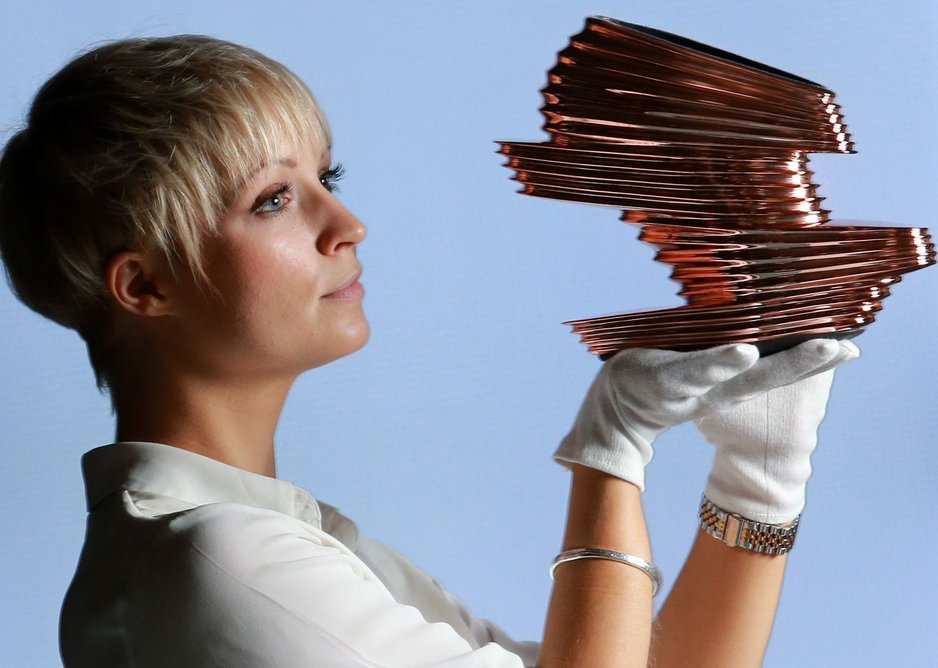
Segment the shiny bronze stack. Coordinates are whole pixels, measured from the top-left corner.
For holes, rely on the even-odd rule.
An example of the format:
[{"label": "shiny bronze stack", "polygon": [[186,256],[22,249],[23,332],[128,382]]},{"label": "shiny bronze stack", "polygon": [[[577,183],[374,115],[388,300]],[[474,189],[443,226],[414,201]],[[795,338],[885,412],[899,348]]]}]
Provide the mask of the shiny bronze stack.
[{"label": "shiny bronze stack", "polygon": [[853,337],[869,324],[900,274],[935,263],[935,252],[926,229],[831,223],[808,168],[808,152],[855,152],[833,93],[808,80],[672,34],[601,17],[592,17],[559,55],[542,92],[549,143],[501,142],[501,149],[525,194],[623,208],[622,220],[642,225],[639,238],[658,247],[657,260],[674,266],[671,276],[681,284],[687,306],[570,321],[591,352],[606,356],[626,347],[647,347],[688,350],[735,342],[756,343],[765,354],[785,348],[812,337]]}]

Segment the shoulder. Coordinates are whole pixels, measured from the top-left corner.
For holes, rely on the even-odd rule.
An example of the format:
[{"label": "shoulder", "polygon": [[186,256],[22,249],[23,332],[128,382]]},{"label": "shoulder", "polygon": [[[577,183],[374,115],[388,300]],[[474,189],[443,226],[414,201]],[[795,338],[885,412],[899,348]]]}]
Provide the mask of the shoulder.
[{"label": "shoulder", "polygon": [[279,564],[302,563],[308,568],[320,560],[327,561],[352,554],[340,542],[325,532],[293,517],[271,510],[233,503],[212,503],[180,513],[170,519],[152,545],[145,560],[147,573],[167,569],[175,577],[194,579],[199,586],[209,585],[219,579],[233,579],[248,584]]},{"label": "shoulder", "polygon": [[127,641],[136,656],[161,659],[156,665],[171,665],[177,657],[186,657],[181,665],[263,665],[274,657],[293,660],[332,657],[336,661],[325,665],[345,665],[337,658],[350,655],[347,645],[331,633],[323,622],[328,619],[330,600],[318,595],[339,574],[349,582],[369,579],[367,568],[334,538],[296,519],[274,511],[230,503],[207,504],[172,516],[138,563],[122,607]]}]

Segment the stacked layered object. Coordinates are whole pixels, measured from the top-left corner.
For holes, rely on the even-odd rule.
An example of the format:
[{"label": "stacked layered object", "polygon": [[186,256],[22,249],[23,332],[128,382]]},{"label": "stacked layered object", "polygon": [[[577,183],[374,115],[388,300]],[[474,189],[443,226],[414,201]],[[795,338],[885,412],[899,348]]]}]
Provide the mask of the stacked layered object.
[{"label": "stacked layered object", "polygon": [[549,142],[500,142],[524,194],[623,208],[622,220],[642,225],[639,238],[658,247],[657,260],[674,266],[671,277],[680,283],[687,306],[570,321],[591,352],[606,356],[629,346],[688,350],[735,342],[756,343],[765,353],[783,349],[811,337],[853,337],[869,324],[900,274],[935,263],[935,252],[926,229],[832,223],[808,168],[808,152],[855,152],[833,93],[808,80],[672,34],[601,17],[592,17],[559,55],[542,93]]}]

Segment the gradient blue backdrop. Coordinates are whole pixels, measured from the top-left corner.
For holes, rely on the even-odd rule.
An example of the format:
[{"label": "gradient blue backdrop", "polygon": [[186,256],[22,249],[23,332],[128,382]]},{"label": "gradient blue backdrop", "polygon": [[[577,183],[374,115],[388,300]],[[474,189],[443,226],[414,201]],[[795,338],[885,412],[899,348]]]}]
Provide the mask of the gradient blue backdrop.
[{"label": "gradient blue backdrop", "polygon": [[[494,139],[539,139],[538,92],[556,52],[589,14],[605,14],[679,33],[816,80],[836,91],[860,151],[856,156],[817,156],[812,163],[834,217],[929,225],[936,207],[937,11],[934,2],[612,2],[312,2],[106,1],[74,2],[7,3],[0,29],[0,126],[4,137],[19,123],[35,89],[78,50],[101,40],[147,34],[205,32],[255,47],[295,69],[317,93],[334,127],[336,157],[349,167],[342,198],[371,228],[361,252],[373,338],[364,351],[301,378],[289,399],[278,435],[279,473],[355,517],[363,531],[398,547],[472,606],[519,637],[539,638],[549,586],[545,568],[558,547],[568,478],[547,456],[567,427],[598,364],[559,323],[567,318],[680,303],[665,270],[612,210],[520,197],[495,151]],[[929,666],[938,652],[936,591],[935,390],[938,269],[928,269],[898,285],[875,326],[858,340],[865,357],[840,371],[822,435],[798,548],[792,558],[767,666]],[[80,339],[22,308],[4,285],[0,291],[0,666],[55,666],[57,612],[83,537],[84,509],[78,462],[81,453],[113,438],[108,401],[96,393]],[[660,439],[645,496],[657,562],[672,582],[695,530],[695,510],[711,452],[692,428],[680,428]]]}]

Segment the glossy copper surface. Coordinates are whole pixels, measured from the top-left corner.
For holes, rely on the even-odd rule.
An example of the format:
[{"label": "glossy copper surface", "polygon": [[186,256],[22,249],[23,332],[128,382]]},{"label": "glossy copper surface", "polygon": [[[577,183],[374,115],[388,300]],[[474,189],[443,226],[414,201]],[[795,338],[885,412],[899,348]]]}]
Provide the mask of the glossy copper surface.
[{"label": "glossy copper surface", "polygon": [[568,322],[593,353],[605,356],[627,347],[654,347],[687,350],[734,342],[751,342],[769,353],[815,336],[851,337],[870,324],[899,275],[935,263],[935,250],[926,229],[832,222],[808,167],[809,152],[855,152],[834,93],[809,80],[673,34],[602,17],[593,17],[559,54],[542,94],[547,142],[501,142],[501,150],[524,194],[620,208],[624,221],[641,225],[640,239],[657,247],[656,260],[673,266],[671,277],[680,284],[687,306],[590,318]]}]

